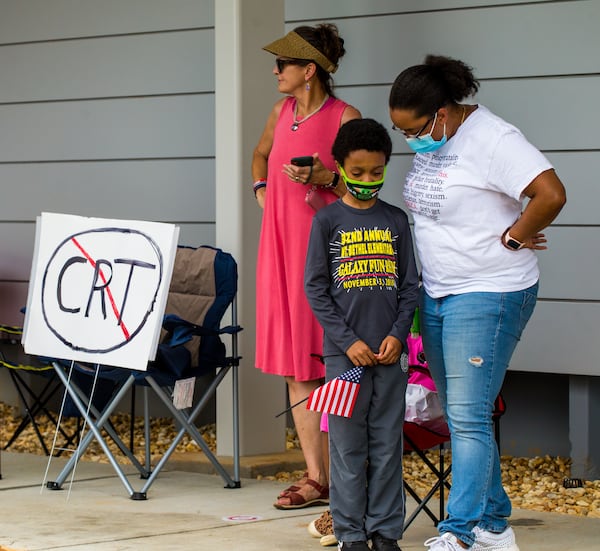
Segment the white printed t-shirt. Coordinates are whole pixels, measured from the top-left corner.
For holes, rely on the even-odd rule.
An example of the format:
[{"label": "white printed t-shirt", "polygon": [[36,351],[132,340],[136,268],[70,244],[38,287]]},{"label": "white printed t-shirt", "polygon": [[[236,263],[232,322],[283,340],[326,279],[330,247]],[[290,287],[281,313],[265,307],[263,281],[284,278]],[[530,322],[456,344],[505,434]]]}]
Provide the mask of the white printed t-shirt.
[{"label": "white printed t-shirt", "polygon": [[414,218],[416,244],[422,267],[423,284],[427,293],[434,298],[469,292],[508,292],[526,289],[537,282],[539,275],[536,256],[532,249],[512,251],[503,246],[500,239],[503,232],[517,220],[522,210],[523,190],[541,173],[553,167],[545,156],[529,143],[519,130],[480,105],[458,129],[454,136],[436,152],[415,155],[412,167],[406,178],[404,199]]}]

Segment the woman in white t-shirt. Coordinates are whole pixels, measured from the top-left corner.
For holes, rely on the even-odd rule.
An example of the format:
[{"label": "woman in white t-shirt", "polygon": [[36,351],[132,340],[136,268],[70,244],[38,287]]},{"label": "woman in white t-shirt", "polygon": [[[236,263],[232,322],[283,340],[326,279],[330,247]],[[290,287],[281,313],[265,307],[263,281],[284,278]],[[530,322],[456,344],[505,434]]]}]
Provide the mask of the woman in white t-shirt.
[{"label": "woman in white t-shirt", "polygon": [[394,80],[389,99],[390,114],[395,129],[403,133],[409,146],[416,152],[404,189],[404,199],[413,216],[416,244],[422,267],[423,289],[421,311],[422,331],[426,354],[451,429],[452,453],[452,487],[448,503],[448,517],[438,525],[440,536],[425,541],[430,551],[502,549],[508,551],[519,551],[507,519],[512,511],[510,501],[502,486],[498,450],[494,440],[491,414],[513,352],[536,303],[539,273],[534,250],[546,249],[546,238],[540,231],[552,222],[566,202],[565,189],[548,160],[513,126],[480,105],[459,103],[477,92],[479,85],[470,67],[457,59],[428,55],[423,64],[407,68]]}]

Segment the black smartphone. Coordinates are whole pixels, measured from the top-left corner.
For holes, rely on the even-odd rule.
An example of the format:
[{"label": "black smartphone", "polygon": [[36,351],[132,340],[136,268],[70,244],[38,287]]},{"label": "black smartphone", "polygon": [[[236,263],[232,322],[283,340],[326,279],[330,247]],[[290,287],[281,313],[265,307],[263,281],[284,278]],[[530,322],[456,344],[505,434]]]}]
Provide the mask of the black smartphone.
[{"label": "black smartphone", "polygon": [[314,160],[312,156],[301,156],[297,157],[293,157],[291,160],[291,164],[297,166],[303,167],[308,166],[312,166]]}]

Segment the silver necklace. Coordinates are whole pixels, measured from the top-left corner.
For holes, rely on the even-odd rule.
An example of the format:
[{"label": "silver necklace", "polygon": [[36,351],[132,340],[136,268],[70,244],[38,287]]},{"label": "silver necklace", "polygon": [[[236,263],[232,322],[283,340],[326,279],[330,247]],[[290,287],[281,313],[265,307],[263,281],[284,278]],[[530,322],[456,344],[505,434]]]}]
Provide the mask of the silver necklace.
[{"label": "silver necklace", "polygon": [[314,115],[319,112],[329,98],[329,94],[326,94],[321,104],[314,111],[310,113],[300,120],[297,119],[298,103],[297,99],[294,109],[293,122],[290,128],[294,132],[298,130],[300,124],[304,123],[307,120]]}]

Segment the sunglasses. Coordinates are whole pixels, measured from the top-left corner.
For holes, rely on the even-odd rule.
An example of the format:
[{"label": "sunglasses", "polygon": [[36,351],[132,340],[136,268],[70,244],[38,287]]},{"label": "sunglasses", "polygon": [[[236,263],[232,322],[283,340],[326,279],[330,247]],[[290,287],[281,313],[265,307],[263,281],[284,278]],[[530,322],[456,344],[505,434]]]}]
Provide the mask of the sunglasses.
[{"label": "sunglasses", "polygon": [[282,58],[276,58],[275,62],[277,69],[277,73],[282,73],[286,66],[291,65],[306,66],[311,60],[292,59]]}]

